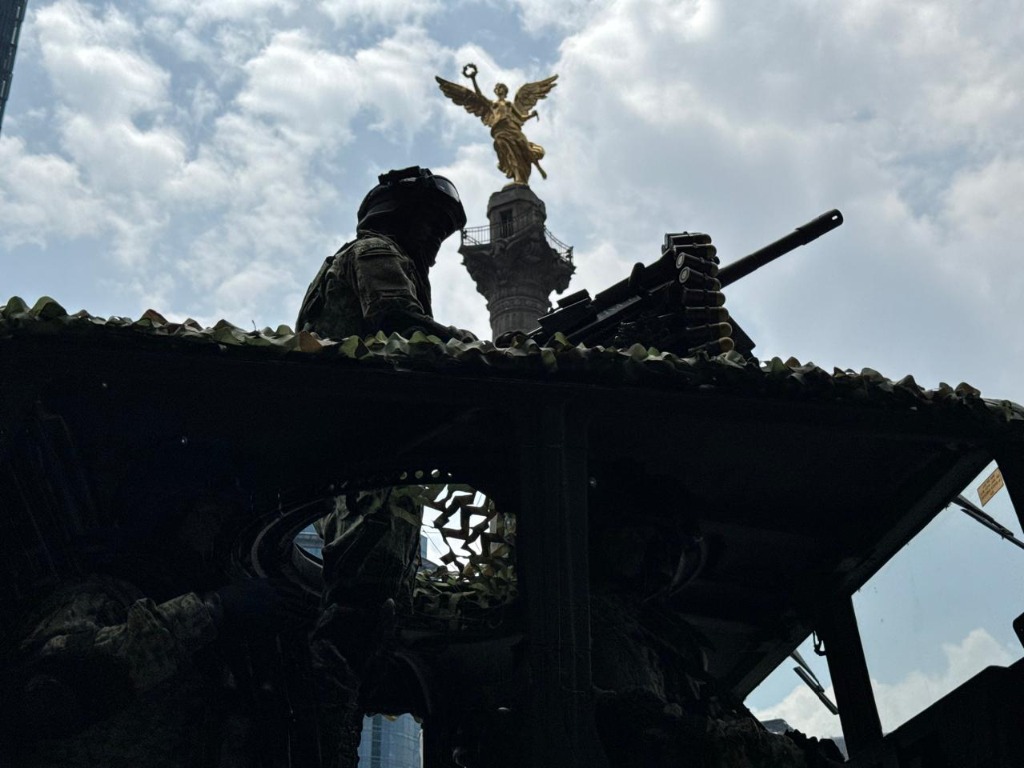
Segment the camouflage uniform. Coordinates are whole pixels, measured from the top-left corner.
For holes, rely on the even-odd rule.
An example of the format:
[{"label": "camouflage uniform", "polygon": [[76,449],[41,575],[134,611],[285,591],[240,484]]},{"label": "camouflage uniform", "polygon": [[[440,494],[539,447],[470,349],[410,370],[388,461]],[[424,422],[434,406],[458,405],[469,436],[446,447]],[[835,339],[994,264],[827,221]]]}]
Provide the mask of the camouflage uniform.
[{"label": "camouflage uniform", "polygon": [[368,334],[377,331],[382,317],[397,311],[411,316],[420,315],[430,317],[432,313],[429,283],[425,269],[420,267],[390,238],[370,232],[361,232],[356,240],[346,244],[333,256],[327,259],[308,289],[297,322],[297,330],[313,331],[321,336],[338,339],[357,334]]},{"label": "camouflage uniform", "polygon": [[[131,584],[111,577],[93,576],[60,587],[27,616],[14,662],[21,681],[15,686],[16,706],[20,765],[71,765],[102,764],[115,753],[157,759],[153,749],[166,750],[163,765],[187,765],[196,758],[190,745],[203,724],[201,696],[195,696],[200,677],[192,672],[192,655],[217,637],[216,618],[201,597],[191,592],[159,604],[145,597]],[[167,712],[166,702],[174,702],[174,714]],[[140,718],[151,725],[140,731]]]},{"label": "camouflage uniform", "polygon": [[[333,499],[333,509],[316,525],[324,539],[324,585],[321,616],[310,638],[321,709],[320,728],[325,760],[331,766],[356,766],[363,714],[359,702],[363,681],[373,660],[380,657],[395,615],[411,612],[411,589],[420,532],[420,509],[400,487],[363,492]],[[426,273],[390,237],[362,231],[358,239],[347,244],[326,261],[308,289],[296,327],[335,339],[374,332],[387,323],[387,318],[407,320],[406,333],[421,317],[424,331],[432,332],[429,282]]]},{"label": "camouflage uniform", "polygon": [[62,587],[46,602],[39,621],[19,648],[32,666],[61,667],[78,659],[99,658],[108,660],[123,673],[135,691],[146,691],[173,676],[188,663],[193,653],[217,637],[215,618],[205,602],[196,594],[188,593],[157,605],[128,583],[110,577],[94,576],[83,582]]}]

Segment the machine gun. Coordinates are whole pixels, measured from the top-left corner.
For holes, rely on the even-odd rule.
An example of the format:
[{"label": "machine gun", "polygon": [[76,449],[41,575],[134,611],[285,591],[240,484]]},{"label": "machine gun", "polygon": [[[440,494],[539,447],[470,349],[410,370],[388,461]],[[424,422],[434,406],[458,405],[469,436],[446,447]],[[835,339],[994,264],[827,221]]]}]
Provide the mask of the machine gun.
[{"label": "machine gun", "polygon": [[564,334],[571,343],[591,345],[628,346],[635,342],[683,355],[703,350],[712,355],[734,349],[748,355],[755,344],[730,318],[721,289],[796,248],[809,243],[843,223],[841,211],[834,209],[823,214],[776,241],[722,268],[709,236],[689,233],[666,234],[661,258],[649,266],[637,262],[629,277],[592,296],[584,289],[558,301],[557,308],[539,319],[539,327],[527,335],[540,343],[558,331]]}]

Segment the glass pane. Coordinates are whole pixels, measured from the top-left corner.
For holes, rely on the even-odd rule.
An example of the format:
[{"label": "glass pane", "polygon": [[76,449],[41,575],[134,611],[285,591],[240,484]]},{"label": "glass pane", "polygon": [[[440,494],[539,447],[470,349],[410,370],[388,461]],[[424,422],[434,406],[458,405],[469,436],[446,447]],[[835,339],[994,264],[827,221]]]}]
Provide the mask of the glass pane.
[{"label": "glass pane", "polygon": [[[1024,656],[1024,651],[1012,628],[1013,619],[1024,611],[1024,551],[967,516],[952,504],[889,562],[853,598],[883,730],[890,732],[990,665],[1007,666]],[[752,692],[745,703],[759,719],[777,729],[778,720],[811,736],[833,738],[842,735],[841,724],[794,673],[795,662],[787,659]],[[1005,489],[995,494],[982,510],[1022,540],[1021,527]],[[815,656],[810,637],[798,649],[834,703],[835,697],[825,659]],[[992,463],[968,487],[962,495],[979,507],[978,487],[997,468]]]},{"label": "glass pane", "polygon": [[[966,515],[955,504],[943,511],[854,596],[854,604],[883,729],[890,732],[990,665],[1006,666],[1024,655],[1012,629],[1012,620],[1024,610],[1024,552]],[[1003,489],[983,509],[1021,539],[1021,529],[1007,492]],[[993,463],[962,494],[980,507],[976,488],[996,469]]]},{"label": "glass pane", "polygon": [[[759,720],[774,732],[784,732],[789,729],[796,729],[809,736],[833,739],[845,754],[845,749],[839,717],[832,714],[813,691],[793,672],[798,663],[790,658],[778,666],[745,700],[745,704]],[[835,696],[825,658],[815,655],[812,638],[808,638],[799,646],[798,651],[824,689],[829,700],[835,703]]]}]

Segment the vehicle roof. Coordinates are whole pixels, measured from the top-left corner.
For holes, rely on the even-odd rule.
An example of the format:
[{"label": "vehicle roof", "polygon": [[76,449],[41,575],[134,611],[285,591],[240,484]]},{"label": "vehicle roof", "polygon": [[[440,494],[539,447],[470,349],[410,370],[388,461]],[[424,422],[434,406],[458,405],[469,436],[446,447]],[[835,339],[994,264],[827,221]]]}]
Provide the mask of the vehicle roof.
[{"label": "vehicle roof", "polygon": [[628,350],[574,347],[556,339],[546,348],[531,342],[505,351],[485,342],[446,344],[422,335],[327,340],[286,328],[246,331],[223,321],[211,328],[169,322],[153,311],[136,320],[69,314],[54,300],[40,300],[33,308],[16,298],[0,308],[0,364],[5,371],[0,425],[10,438],[28,407],[37,402],[65,418],[102,506],[126,462],[185,440],[229,442],[251,459],[267,499],[286,491],[315,493],[348,478],[387,478],[408,470],[441,468],[484,489],[515,471],[518,415],[549,404],[586,415],[590,461],[606,464],[628,460],[674,480],[694,505],[713,556],[680,597],[679,610],[712,641],[711,673],[742,699],[809,634],[823,604],[857,589],[955,497],[993,458],[996,446],[1024,446],[1024,409],[1008,401],[985,399],[969,385],[923,389],[910,376],[895,382],[872,370],[830,372],[791,359],[760,362],[731,353],[714,358],[680,358],[636,345]]}]

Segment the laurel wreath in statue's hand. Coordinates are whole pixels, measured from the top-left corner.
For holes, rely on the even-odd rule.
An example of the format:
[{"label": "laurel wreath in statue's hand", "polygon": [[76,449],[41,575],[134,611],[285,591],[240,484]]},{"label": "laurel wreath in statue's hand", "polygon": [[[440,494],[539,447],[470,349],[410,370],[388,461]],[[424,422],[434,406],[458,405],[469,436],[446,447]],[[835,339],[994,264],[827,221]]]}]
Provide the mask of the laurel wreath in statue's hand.
[{"label": "laurel wreath in statue's hand", "polygon": [[474,63],[468,63],[463,67],[462,72],[463,76],[470,79],[474,79],[478,72],[478,69]]}]

